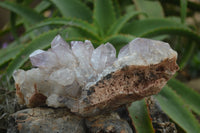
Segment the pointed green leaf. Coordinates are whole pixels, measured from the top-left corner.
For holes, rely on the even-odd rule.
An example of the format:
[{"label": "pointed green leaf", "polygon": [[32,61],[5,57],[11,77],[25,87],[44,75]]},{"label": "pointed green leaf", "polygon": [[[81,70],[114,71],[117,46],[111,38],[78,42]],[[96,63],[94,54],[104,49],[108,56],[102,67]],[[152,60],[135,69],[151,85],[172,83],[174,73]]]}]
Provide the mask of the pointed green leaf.
[{"label": "pointed green leaf", "polygon": [[46,19],[46,20],[38,24],[37,24],[28,31],[29,32],[38,28],[43,27],[49,25],[66,25],[79,28],[80,29],[88,33],[96,39],[98,40],[99,38],[97,34],[96,34],[97,32],[95,28],[95,27],[88,23],[82,20],[69,18],[49,18],[51,19]]},{"label": "pointed green leaf", "polygon": [[190,38],[195,40],[196,41],[200,41],[200,35],[199,35],[195,32],[191,30],[186,26],[180,23],[175,22],[167,19],[143,19],[145,20],[140,20],[134,21],[130,23],[125,25],[124,28],[122,28],[121,32],[126,34],[130,34],[141,37],[151,37],[160,35],[165,34],[172,34],[186,36]]},{"label": "pointed green leaf", "polygon": [[45,0],[43,1],[42,1],[33,9],[36,11],[39,13],[40,13],[52,5],[51,4],[49,1]]},{"label": "pointed green leaf", "polygon": [[[187,0],[187,4],[189,9],[192,11],[200,11],[200,3],[198,1],[192,0]],[[167,3],[172,4],[176,6],[180,6],[180,0],[166,0],[165,3]]]},{"label": "pointed green leaf", "polygon": [[[135,5],[136,5],[136,7],[137,11],[141,11],[147,13],[147,16],[151,18],[160,18],[164,17],[164,13],[161,5],[159,1],[155,1],[141,0],[133,0]],[[140,18],[145,18],[142,16],[140,16]]]},{"label": "pointed green leaf", "polygon": [[13,12],[11,12],[10,15],[10,21],[11,25],[10,23],[11,28],[11,32],[14,38],[14,39],[18,39],[17,31],[16,22],[17,15]]},{"label": "pointed green leaf", "polygon": [[1,52],[0,53],[0,67],[2,65],[11,59],[13,59],[19,52],[24,46],[22,45],[16,45],[13,47],[2,49],[5,51]]},{"label": "pointed green leaf", "polygon": [[142,14],[146,14],[143,12],[130,12],[120,18],[112,25],[107,34],[110,35],[112,35],[118,33],[124,25],[126,23],[132,18],[136,16]]},{"label": "pointed green leaf", "polygon": [[200,126],[198,122],[193,115],[189,110],[187,107],[186,103],[169,87],[167,86],[166,85],[156,97],[155,95],[155,97],[159,103],[163,111],[174,121],[188,133],[200,133]]},{"label": "pointed green leaf", "polygon": [[[25,34],[25,35],[20,37],[19,40],[16,40],[9,44],[6,48],[2,49],[0,49],[0,66],[1,66],[8,61],[15,58],[17,54],[22,50],[20,49],[24,49],[22,48],[26,46],[22,44],[24,43],[22,42],[27,42],[25,41],[29,40],[29,34]],[[19,43],[20,41],[20,45],[18,45]]]},{"label": "pointed green leaf", "polygon": [[100,34],[100,35],[104,36],[108,31],[108,29],[112,26],[115,21],[116,18],[115,17],[114,6],[113,8],[112,1],[110,0],[95,0],[94,13],[94,21],[98,28],[99,28]]},{"label": "pointed green leaf", "polygon": [[58,8],[58,9],[64,17],[72,17],[85,20],[85,21],[92,22],[92,11],[85,5],[79,0],[51,0]]},{"label": "pointed green leaf", "polygon": [[114,10],[116,17],[117,18],[119,18],[121,14],[121,9],[119,4],[119,0],[113,0],[113,4]]},{"label": "pointed green leaf", "polygon": [[149,113],[147,109],[147,106],[144,99],[140,101],[133,102],[129,108],[128,107],[129,113],[133,121],[134,127],[136,128],[136,132],[139,133],[154,133],[154,129],[152,125],[151,119]]},{"label": "pointed green leaf", "polygon": [[130,23],[125,25],[123,29],[122,30],[121,29],[122,33],[126,33],[134,35],[139,36],[146,34],[149,32],[153,31],[153,30],[165,27],[181,27],[185,28],[186,27],[181,24],[167,19],[146,19],[142,20],[136,20]]},{"label": "pointed green leaf", "polygon": [[180,0],[181,14],[181,22],[184,23],[185,21],[185,19],[187,15],[187,0]]},{"label": "pointed green leaf", "polygon": [[28,21],[28,22],[33,24],[34,23],[41,21],[44,17],[42,16],[41,15],[30,8],[22,5],[6,1],[2,2],[0,0],[0,6],[14,12],[19,15],[21,16]]},{"label": "pointed green leaf", "polygon": [[182,58],[179,64],[180,71],[181,69],[182,71],[189,62],[189,58],[190,60],[191,58],[192,57],[196,47],[196,43],[194,42],[189,42],[191,43],[184,48],[185,50],[183,56],[182,54]]},{"label": "pointed green leaf", "polygon": [[182,98],[184,102],[188,104],[188,107],[194,111],[196,113],[200,115],[200,94],[196,92],[192,89],[188,87],[179,81],[175,79],[170,79],[172,80],[168,81],[168,85]]},{"label": "pointed green leaf", "polygon": [[189,29],[177,27],[165,27],[161,28],[155,29],[146,33],[140,36],[143,37],[151,37],[155,36],[168,34],[173,35],[184,36],[193,40],[193,41],[200,42],[200,35],[196,32],[193,31]]}]

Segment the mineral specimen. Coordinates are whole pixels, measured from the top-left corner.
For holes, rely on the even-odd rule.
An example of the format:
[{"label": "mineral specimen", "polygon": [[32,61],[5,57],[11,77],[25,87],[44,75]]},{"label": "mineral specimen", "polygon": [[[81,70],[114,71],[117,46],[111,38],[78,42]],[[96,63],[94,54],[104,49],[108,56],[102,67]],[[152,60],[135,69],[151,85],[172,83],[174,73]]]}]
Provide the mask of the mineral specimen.
[{"label": "mineral specimen", "polygon": [[83,116],[91,116],[115,109],[122,105],[138,100],[150,95],[157,94],[178,69],[176,62],[177,57],[177,53],[170,48],[169,44],[164,42],[141,38],[137,38],[122,48],[119,53],[116,59],[116,50],[110,43],[102,44],[95,49],[90,41],[86,40],[85,42],[77,41],[72,41],[71,46],[62,39],[60,35],[57,35],[51,43],[51,48],[47,51],[37,50],[30,55],[30,59],[33,66],[38,67],[27,71],[21,70],[17,70],[13,75],[14,79],[16,83],[17,95],[21,104],[24,104],[33,107],[45,105],[52,107],[68,107],[73,112]]}]

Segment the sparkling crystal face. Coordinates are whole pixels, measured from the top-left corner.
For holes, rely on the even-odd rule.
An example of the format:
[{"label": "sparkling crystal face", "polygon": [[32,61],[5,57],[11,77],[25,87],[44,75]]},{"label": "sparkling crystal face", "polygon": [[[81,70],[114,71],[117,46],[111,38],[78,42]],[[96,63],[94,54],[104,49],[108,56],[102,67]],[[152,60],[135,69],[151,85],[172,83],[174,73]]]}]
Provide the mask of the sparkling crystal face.
[{"label": "sparkling crystal face", "polygon": [[33,66],[38,68],[34,68],[28,71],[19,70],[15,72],[13,76],[17,85],[20,89],[20,97],[24,98],[25,104],[29,105],[31,100],[29,99],[34,95],[38,95],[40,94],[47,98],[45,103],[49,106],[56,107],[61,107],[66,106],[70,108],[75,106],[74,99],[78,99],[83,96],[82,91],[88,89],[106,76],[121,69],[125,66],[141,66],[141,67],[153,65],[158,64],[164,60],[173,58],[177,58],[177,53],[170,48],[169,44],[164,42],[141,38],[137,38],[125,46],[119,51],[118,58],[116,56],[116,50],[112,44],[108,43],[102,44],[95,49],[90,41],[86,40],[85,42],[77,41],[72,41],[70,46],[60,35],[57,35],[51,43],[51,47],[48,51],[38,50],[34,51],[29,57]]}]

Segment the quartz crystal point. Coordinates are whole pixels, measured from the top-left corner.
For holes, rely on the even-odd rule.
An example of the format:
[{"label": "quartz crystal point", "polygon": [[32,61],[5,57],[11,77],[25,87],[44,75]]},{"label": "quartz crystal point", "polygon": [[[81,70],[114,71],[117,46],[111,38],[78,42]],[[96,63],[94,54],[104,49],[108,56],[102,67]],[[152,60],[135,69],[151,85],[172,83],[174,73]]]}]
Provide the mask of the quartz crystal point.
[{"label": "quartz crystal point", "polygon": [[54,67],[58,64],[56,57],[56,56],[53,52],[40,50],[36,50],[36,51],[32,53],[29,57],[33,66],[40,67],[38,68],[50,69]]},{"label": "quartz crystal point", "polygon": [[98,47],[94,50],[92,54],[91,63],[94,69],[99,73],[101,73],[104,69],[106,67],[112,65],[116,58],[116,51],[114,47],[111,45],[113,44],[107,43],[105,45],[103,44]]},{"label": "quartz crystal point", "polygon": [[65,45],[58,44],[53,47],[52,48],[52,52],[55,53],[58,59],[59,64],[56,64],[61,66],[63,67],[67,67],[71,69],[72,69],[77,66],[77,62],[75,58],[75,57],[70,49]]},{"label": "quartz crystal point", "polygon": [[64,41],[60,35],[57,35],[53,40],[51,43],[51,46],[52,48],[57,45],[62,45],[68,48],[69,48],[69,46],[65,41],[65,39]]},{"label": "quartz crystal point", "polygon": [[30,59],[33,66],[38,67],[27,71],[21,70],[17,70],[13,75],[16,85],[16,93],[21,104],[25,104],[31,107],[46,105],[52,107],[67,107],[73,112],[83,116],[93,116],[98,114],[116,109],[121,106],[154,94],[157,94],[178,69],[178,65],[176,63],[177,55],[176,51],[172,50],[168,43],[142,38],[137,38],[125,46],[119,51],[118,58],[116,58],[116,50],[111,43],[102,44],[95,49],[90,41],[86,40],[85,42],[77,41],[72,41],[71,46],[58,35],[52,40],[51,47],[48,51],[37,50],[30,55]]}]

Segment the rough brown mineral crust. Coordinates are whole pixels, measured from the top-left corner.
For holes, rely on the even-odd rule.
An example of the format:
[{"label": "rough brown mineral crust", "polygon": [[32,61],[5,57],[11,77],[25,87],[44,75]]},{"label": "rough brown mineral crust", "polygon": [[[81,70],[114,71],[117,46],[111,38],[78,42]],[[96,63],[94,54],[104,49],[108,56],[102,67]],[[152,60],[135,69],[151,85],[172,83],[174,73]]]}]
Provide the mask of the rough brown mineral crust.
[{"label": "rough brown mineral crust", "polygon": [[113,110],[124,104],[130,103],[148,96],[155,94],[157,94],[178,69],[179,68],[177,64],[176,63],[176,59],[175,57],[171,59],[167,59],[158,64],[146,66],[126,66],[119,70],[115,72],[109,74],[99,81],[93,86],[90,87],[89,90],[84,90],[86,91],[82,93],[87,95],[80,103],[83,108],[80,108],[79,112],[78,113],[84,116],[90,116],[98,114],[104,112],[108,111]]}]

